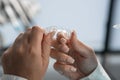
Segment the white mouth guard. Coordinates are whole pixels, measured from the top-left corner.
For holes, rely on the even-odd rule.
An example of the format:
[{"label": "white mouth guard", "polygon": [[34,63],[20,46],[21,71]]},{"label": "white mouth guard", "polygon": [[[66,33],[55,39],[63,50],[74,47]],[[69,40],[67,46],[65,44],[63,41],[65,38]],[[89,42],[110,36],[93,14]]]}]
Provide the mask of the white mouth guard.
[{"label": "white mouth guard", "polygon": [[54,30],[55,34],[53,37],[53,39],[56,39],[58,34],[59,33],[63,35],[64,37],[64,35],[68,38],[70,38],[71,32],[72,31],[66,30],[62,28],[61,29],[56,26],[49,26],[51,27],[47,27],[45,28],[46,32],[45,30],[46,34],[50,32],[53,32]]}]

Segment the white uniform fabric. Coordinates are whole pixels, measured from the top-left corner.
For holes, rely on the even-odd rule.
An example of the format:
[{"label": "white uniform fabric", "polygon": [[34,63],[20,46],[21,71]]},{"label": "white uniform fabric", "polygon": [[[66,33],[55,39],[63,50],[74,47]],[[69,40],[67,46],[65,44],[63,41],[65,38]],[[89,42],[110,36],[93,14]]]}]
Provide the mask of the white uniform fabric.
[{"label": "white uniform fabric", "polygon": [[110,78],[105,71],[100,63],[98,61],[98,67],[94,70],[96,71],[94,71],[88,76],[82,79],[79,80],[112,80]]},{"label": "white uniform fabric", "polygon": [[5,74],[4,74],[1,79],[2,80],[29,80],[22,77],[13,75]]},{"label": "white uniform fabric", "polygon": [[[94,70],[96,71],[94,71],[88,76],[84,78],[80,79],[81,80],[111,80],[109,76],[107,74],[103,68],[100,63],[98,63],[98,67]],[[29,80],[22,77],[13,75],[5,74],[3,75],[1,80]]]}]

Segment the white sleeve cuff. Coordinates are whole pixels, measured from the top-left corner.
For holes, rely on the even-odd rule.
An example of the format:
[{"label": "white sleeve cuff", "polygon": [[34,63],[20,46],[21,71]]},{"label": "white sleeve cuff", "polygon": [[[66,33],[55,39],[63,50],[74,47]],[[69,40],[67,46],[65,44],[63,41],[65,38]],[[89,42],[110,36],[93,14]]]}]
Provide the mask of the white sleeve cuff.
[{"label": "white sleeve cuff", "polygon": [[81,80],[112,80],[110,78],[105,71],[102,66],[99,62],[98,60],[98,65],[96,69],[94,70],[96,71],[94,71],[88,76],[84,78],[80,79]]},{"label": "white sleeve cuff", "polygon": [[29,80],[22,77],[13,75],[5,74],[4,74],[1,79],[2,80]]}]

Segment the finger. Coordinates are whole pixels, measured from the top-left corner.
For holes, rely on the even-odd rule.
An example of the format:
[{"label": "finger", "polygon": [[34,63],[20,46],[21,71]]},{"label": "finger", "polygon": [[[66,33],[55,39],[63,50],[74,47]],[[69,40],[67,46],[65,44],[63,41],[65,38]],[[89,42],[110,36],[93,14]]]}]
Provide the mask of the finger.
[{"label": "finger", "polygon": [[24,34],[25,33],[20,33],[18,37],[16,39],[12,46],[13,47],[14,47],[18,48],[19,46],[19,44],[20,46],[22,42],[22,38]]},{"label": "finger", "polygon": [[15,42],[16,41],[23,38],[23,35],[25,39],[26,35],[30,34],[31,28],[28,28],[26,32],[24,34],[23,32],[19,34],[20,35],[16,38]]},{"label": "finger", "polygon": [[51,46],[57,49],[58,49],[58,45],[60,44],[57,40],[53,40]]},{"label": "finger", "polygon": [[67,53],[69,52],[69,47],[68,49],[67,42],[68,38],[67,33],[61,32],[60,31],[57,35],[57,40],[55,41],[58,41],[59,45],[59,47],[57,43],[57,47],[56,48],[61,51]]},{"label": "finger", "polygon": [[52,42],[52,46],[56,48],[59,48],[57,46],[60,44],[66,44],[67,42],[67,36],[65,36],[63,32],[58,32],[57,37],[57,39]]},{"label": "finger", "polygon": [[27,30],[23,35],[22,39],[24,44],[26,44],[30,43],[30,35],[32,30],[33,29],[29,28]]},{"label": "finger", "polygon": [[62,44],[66,44],[67,43],[67,39],[63,38],[60,38],[59,42]]},{"label": "finger", "polygon": [[69,52],[69,47],[65,44],[62,44],[58,45],[58,50],[62,52],[67,53]]},{"label": "finger", "polygon": [[51,32],[45,35],[44,36],[43,42],[42,45],[42,50],[43,54],[42,54],[44,59],[48,59],[48,58],[50,54],[52,41],[53,37],[55,33],[56,32]]},{"label": "finger", "polygon": [[77,36],[75,31],[73,31],[71,35],[70,42],[72,49],[73,49],[81,54],[81,56],[86,56],[87,54],[83,51],[86,51],[87,48],[85,44],[84,44],[80,41],[77,39]]},{"label": "finger", "polygon": [[54,68],[59,74],[60,72],[60,74],[65,76],[71,80],[78,80],[78,79],[80,75],[80,73],[78,73],[77,69],[73,66],[71,65],[61,64],[57,62],[54,64]]},{"label": "finger", "polygon": [[28,34],[30,34],[31,28],[28,28],[26,32],[24,33],[20,33],[18,37],[16,38],[15,43],[18,42],[20,43],[20,41],[23,41],[23,37],[26,38],[28,37]]},{"label": "finger", "polygon": [[28,29],[25,33],[21,33],[16,40],[13,46],[13,47],[15,50],[16,51],[20,52],[18,53],[23,53],[28,46],[28,42],[29,38],[28,38],[30,34],[31,29]]},{"label": "finger", "polygon": [[68,73],[72,72],[76,72],[77,70],[74,66],[65,64],[63,64],[56,62],[54,65],[54,69],[57,71],[62,71],[64,73],[70,72]]},{"label": "finger", "polygon": [[19,42],[20,44],[21,40],[21,39],[24,33],[20,33],[18,37],[16,39],[14,43],[14,44]]},{"label": "finger", "polygon": [[50,56],[60,62],[68,63],[69,64],[73,64],[75,61],[72,57],[65,54],[54,49],[52,49],[51,52]]},{"label": "finger", "polygon": [[78,40],[77,41],[77,36],[75,31],[74,30],[71,34],[71,38],[70,39],[72,43],[70,44],[74,44],[72,45],[77,44]]},{"label": "finger", "polygon": [[58,32],[57,37],[57,41],[62,44],[66,44],[68,39],[67,34],[67,33],[62,32]]},{"label": "finger", "polygon": [[41,49],[41,45],[43,37],[44,31],[43,29],[36,26],[35,25],[32,29],[30,36],[30,45],[35,48],[38,48],[38,46],[40,50]]},{"label": "finger", "polygon": [[69,46],[68,48],[67,44],[62,44],[55,40],[53,40],[52,43],[52,47],[53,47],[59,51],[66,53],[70,52],[69,51]]}]

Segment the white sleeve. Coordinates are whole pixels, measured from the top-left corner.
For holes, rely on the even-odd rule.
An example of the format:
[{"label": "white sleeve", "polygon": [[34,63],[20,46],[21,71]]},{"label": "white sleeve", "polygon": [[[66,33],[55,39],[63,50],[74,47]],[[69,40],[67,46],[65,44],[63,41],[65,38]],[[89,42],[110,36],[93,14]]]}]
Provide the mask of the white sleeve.
[{"label": "white sleeve", "polygon": [[13,75],[6,74],[3,74],[2,78],[0,79],[3,80],[29,80],[22,77]]},{"label": "white sleeve", "polygon": [[99,62],[98,60],[98,65],[96,69],[95,68],[95,72],[94,70],[91,74],[84,78],[80,79],[81,80],[112,80],[110,78],[105,71],[102,66]]}]

